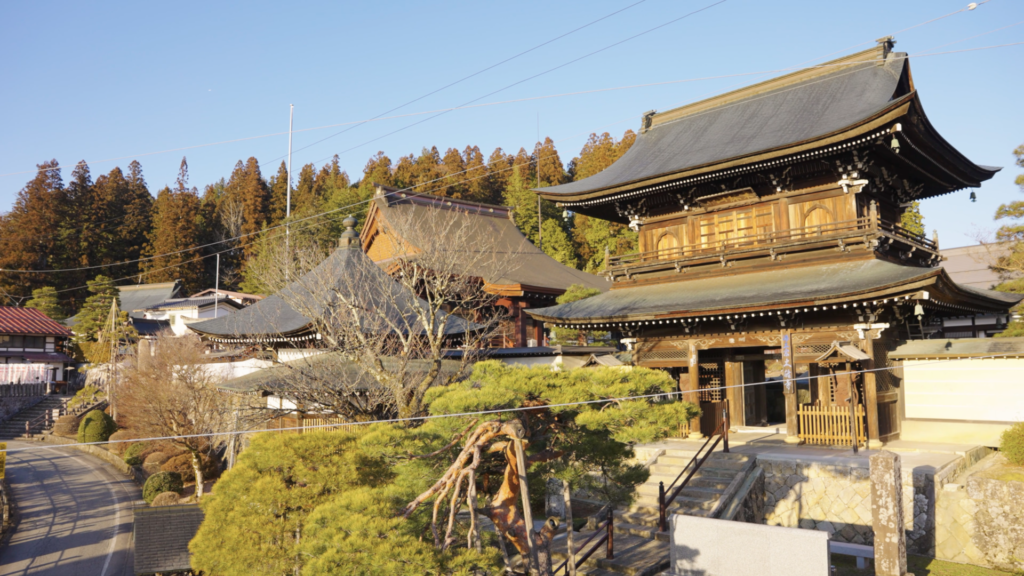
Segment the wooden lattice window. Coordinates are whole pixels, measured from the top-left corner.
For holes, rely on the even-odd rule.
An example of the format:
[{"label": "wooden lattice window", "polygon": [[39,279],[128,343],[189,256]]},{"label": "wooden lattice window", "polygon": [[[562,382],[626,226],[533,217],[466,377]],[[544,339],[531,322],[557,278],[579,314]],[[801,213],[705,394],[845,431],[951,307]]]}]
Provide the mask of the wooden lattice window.
[{"label": "wooden lattice window", "polygon": [[719,361],[713,362],[699,362],[699,393],[698,395],[700,402],[720,402],[725,396],[722,386],[724,385],[724,368],[723,363]]}]

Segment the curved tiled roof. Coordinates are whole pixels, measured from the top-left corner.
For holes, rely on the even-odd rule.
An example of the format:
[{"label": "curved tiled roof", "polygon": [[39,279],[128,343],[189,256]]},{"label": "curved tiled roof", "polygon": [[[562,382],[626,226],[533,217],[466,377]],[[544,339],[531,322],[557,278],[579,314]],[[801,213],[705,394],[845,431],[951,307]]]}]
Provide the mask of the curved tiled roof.
[{"label": "curved tiled roof", "polygon": [[[225,337],[288,337],[304,334],[313,329],[313,317],[321,317],[337,292],[347,293],[348,297],[364,299],[363,306],[384,311],[388,317],[393,319],[393,326],[415,326],[414,307],[426,304],[392,279],[363,253],[357,242],[350,246],[339,248],[314,269],[276,294],[231,314],[206,321],[188,324],[190,329],[203,335]],[[470,328],[470,324],[456,318],[445,326],[447,334],[460,334]],[[366,290],[367,286],[393,291],[389,294]]]},{"label": "curved tiled roof", "polygon": [[[844,67],[796,83],[775,88],[758,91],[756,86],[736,92],[749,94],[731,100],[728,94],[655,116],[649,130],[641,132],[632,146],[621,158],[605,170],[582,180],[537,190],[547,196],[584,194],[665,175],[777,148],[831,134],[871,117],[891,104],[906,62],[904,54],[892,54],[883,65],[867,62]],[[876,56],[873,49],[858,55],[862,61]]]},{"label": "curved tiled roof", "polygon": [[[804,306],[825,300],[854,299],[883,290],[924,281],[936,282],[945,274],[941,268],[925,268],[901,265],[881,260],[868,259],[715,277],[613,290],[587,299],[552,307],[525,310],[530,315],[542,320],[556,322],[616,321],[630,319],[645,319],[670,315],[684,316],[737,308],[750,309]],[[1011,308],[1023,295],[998,292],[957,285],[950,283],[969,295],[986,301],[989,306]]]},{"label": "curved tiled roof", "polygon": [[67,337],[71,337],[72,333],[64,326],[57,321],[53,320],[37,309],[5,306],[0,306],[0,334],[15,335],[19,334],[28,335],[43,335]]}]

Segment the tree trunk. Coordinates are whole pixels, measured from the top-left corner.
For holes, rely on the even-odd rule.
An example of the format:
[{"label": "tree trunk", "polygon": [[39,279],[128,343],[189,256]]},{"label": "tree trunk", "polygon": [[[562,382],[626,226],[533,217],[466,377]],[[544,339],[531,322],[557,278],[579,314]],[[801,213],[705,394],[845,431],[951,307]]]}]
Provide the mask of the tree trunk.
[{"label": "tree trunk", "polygon": [[568,481],[562,481],[563,491],[563,499],[564,499],[567,545],[567,572],[568,576],[576,576],[577,572],[576,567],[574,541],[573,533],[574,529],[571,501],[571,491]]},{"label": "tree trunk", "polygon": [[200,456],[196,453],[192,453],[192,463],[196,480],[196,491],[195,493],[197,502],[203,495],[203,478],[201,466],[202,462]]}]

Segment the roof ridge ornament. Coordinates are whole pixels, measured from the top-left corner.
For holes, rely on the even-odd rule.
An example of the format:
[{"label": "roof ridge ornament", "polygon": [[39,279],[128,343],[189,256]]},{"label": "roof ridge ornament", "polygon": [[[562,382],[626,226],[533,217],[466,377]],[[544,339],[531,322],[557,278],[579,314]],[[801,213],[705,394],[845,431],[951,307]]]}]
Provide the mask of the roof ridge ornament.
[{"label": "roof ridge ornament", "polygon": [[877,39],[876,42],[882,46],[882,57],[878,65],[884,65],[885,62],[889,54],[893,51],[896,41],[892,35]]},{"label": "roof ridge ornament", "polygon": [[343,248],[359,247],[359,235],[354,229],[357,223],[357,219],[353,215],[349,215],[341,222],[347,229],[341,234],[339,246]]},{"label": "roof ridge ornament", "polygon": [[646,112],[642,116],[641,128],[640,133],[646,133],[650,129],[653,123],[653,118],[657,111],[652,109]]}]

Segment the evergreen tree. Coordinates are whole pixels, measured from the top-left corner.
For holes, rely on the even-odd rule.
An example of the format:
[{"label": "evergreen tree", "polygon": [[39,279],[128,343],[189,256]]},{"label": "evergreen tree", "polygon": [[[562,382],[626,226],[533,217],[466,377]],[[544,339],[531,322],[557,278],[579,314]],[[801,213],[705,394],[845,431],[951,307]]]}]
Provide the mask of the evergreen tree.
[{"label": "evergreen tree", "polygon": [[527,185],[532,188],[537,184],[534,158],[526,152],[525,148],[521,148],[512,161],[512,168],[518,169],[520,176]]},{"label": "evergreen tree", "polygon": [[25,303],[25,307],[37,309],[53,320],[61,321],[67,318],[67,314],[59,303],[58,294],[54,287],[45,287],[33,290],[31,299]]},{"label": "evergreen tree", "polygon": [[[515,166],[512,171],[512,175],[504,192],[503,203],[513,210],[513,220],[521,232],[534,244],[538,244],[538,196],[533,192],[529,183],[521,176],[519,166]],[[546,201],[541,202],[544,220],[555,220],[561,223],[561,214],[553,202]]]},{"label": "evergreen tree", "polygon": [[[40,270],[53,268],[52,257],[57,248],[59,235],[56,231],[60,227],[63,215],[61,209],[64,187],[59,166],[55,159],[38,165],[36,174],[18,193],[11,211],[0,216],[0,269],[11,270]],[[16,296],[28,296],[33,289],[44,287],[42,282],[54,282],[58,288],[74,287],[61,275],[50,275],[45,278],[39,274],[20,275],[4,271],[0,276],[0,288],[4,293]]]},{"label": "evergreen tree", "polygon": [[415,169],[416,158],[411,153],[410,155],[400,157],[394,168],[392,182],[392,186],[403,189],[412,188],[415,184],[416,167]]},{"label": "evergreen tree", "polygon": [[[147,234],[152,227],[152,213],[154,199],[149,191],[143,176],[141,164],[137,161],[132,161],[128,167],[128,173],[125,179],[126,186],[118,189],[118,196],[117,205],[124,216],[116,230],[120,242],[127,255],[119,260],[133,260],[140,257],[147,238]],[[128,266],[125,270],[125,275],[137,273],[140,266],[136,263]]]},{"label": "evergreen tree", "polygon": [[423,148],[420,155],[416,160],[413,173],[413,180],[414,192],[441,195],[445,195],[443,190],[444,186],[440,181],[444,174],[440,154],[435,145],[430,148]]},{"label": "evergreen tree", "polygon": [[558,154],[553,141],[550,137],[546,137],[543,143],[538,143],[535,148],[533,156],[535,165],[538,169],[540,187],[564,184],[568,181],[568,176]]},{"label": "evergreen tree", "polygon": [[344,171],[340,169],[339,157],[336,153],[330,163],[324,165],[317,175],[315,185],[322,201],[325,201],[333,196],[337,191],[350,188],[351,184],[348,174]]},{"label": "evergreen tree", "polygon": [[[261,174],[258,162],[255,157],[250,157],[244,164],[239,160],[225,187],[225,201],[235,204],[241,209],[241,220],[240,235],[251,235],[259,232],[270,218],[269,208],[270,200],[268,187]],[[252,240],[243,238],[243,242]]]},{"label": "evergreen tree", "polygon": [[[1002,281],[995,289],[1004,292],[1024,293],[1024,201],[1019,200],[1001,204],[995,214],[995,220],[1010,220],[1012,223],[1004,224],[997,230],[996,237],[997,241],[1007,243],[1009,248],[1008,253],[998,258],[992,268],[998,272]],[[1024,321],[1018,320],[1011,322],[1005,331],[997,335],[1001,337],[1024,337]],[[1015,163],[1019,168],[1024,168],[1024,144],[1014,149]],[[1024,174],[1020,174],[1014,179],[1020,190],[1024,193]]]},{"label": "evergreen tree", "polygon": [[288,213],[287,207],[288,189],[288,173],[286,163],[282,160],[276,175],[271,177],[268,184],[270,191],[271,198],[270,203],[270,215],[269,224],[275,225],[283,221]]},{"label": "evergreen tree", "polygon": [[[620,255],[638,251],[638,234],[624,225],[577,214],[573,218],[572,235],[583,270],[590,272],[595,272],[603,269],[604,255],[606,249],[613,255]],[[626,153],[635,141],[636,136],[631,130],[627,130],[622,139],[616,142],[607,132],[601,135],[591,134],[578,157],[574,158],[568,171],[574,181],[578,181],[598,173],[609,166]]]},{"label": "evergreen tree", "polygon": [[303,166],[300,170],[296,187],[293,191],[292,199],[293,201],[293,213],[311,214],[316,211],[321,201],[321,196],[316,177],[316,173],[314,165],[310,163]]},{"label": "evergreen tree", "polygon": [[466,168],[464,160],[460,152],[455,148],[449,148],[446,152],[442,160],[441,170],[444,175],[444,180],[431,186],[437,188],[437,195],[460,199],[468,199],[466,182],[463,182],[466,178],[465,170]]},{"label": "evergreen tree", "polygon": [[369,159],[363,170],[363,177],[360,183],[360,194],[366,197],[371,197],[374,193],[374,185],[379,184],[385,186],[393,186],[392,167],[391,161],[381,150],[378,153]]},{"label": "evergreen tree", "polygon": [[174,190],[167,186],[159,192],[153,210],[153,224],[143,253],[147,256],[159,256],[143,263],[143,273],[147,282],[165,282],[180,279],[185,293],[198,292],[204,287],[204,265],[200,259],[201,255],[195,248],[200,245],[203,232],[201,225],[201,203],[196,188],[188,188],[187,161],[183,158]]},{"label": "evergreen tree", "polygon": [[557,261],[567,266],[575,268],[579,268],[579,260],[573,243],[560,217],[545,219],[542,224],[543,237],[542,250]]},{"label": "evergreen tree", "polygon": [[923,216],[920,211],[920,202],[915,201],[911,203],[901,215],[900,226],[907,231],[921,236],[925,236],[925,229]]},{"label": "evergreen tree", "polygon": [[488,159],[488,179],[491,196],[493,203],[499,203],[503,202],[503,195],[512,173],[512,164],[513,156],[507,154],[499,147],[494,150]]},{"label": "evergreen tree", "polygon": [[488,175],[488,170],[481,152],[478,146],[467,146],[463,152],[463,160],[465,172],[462,176],[464,189],[464,198],[475,202],[494,203],[497,199],[493,196]]},{"label": "evergreen tree", "polygon": [[113,302],[117,302],[120,310],[119,291],[110,277],[99,275],[87,282],[89,295],[86,299],[82,307],[75,316],[76,322],[74,330],[77,342],[96,342],[107,325]]}]

